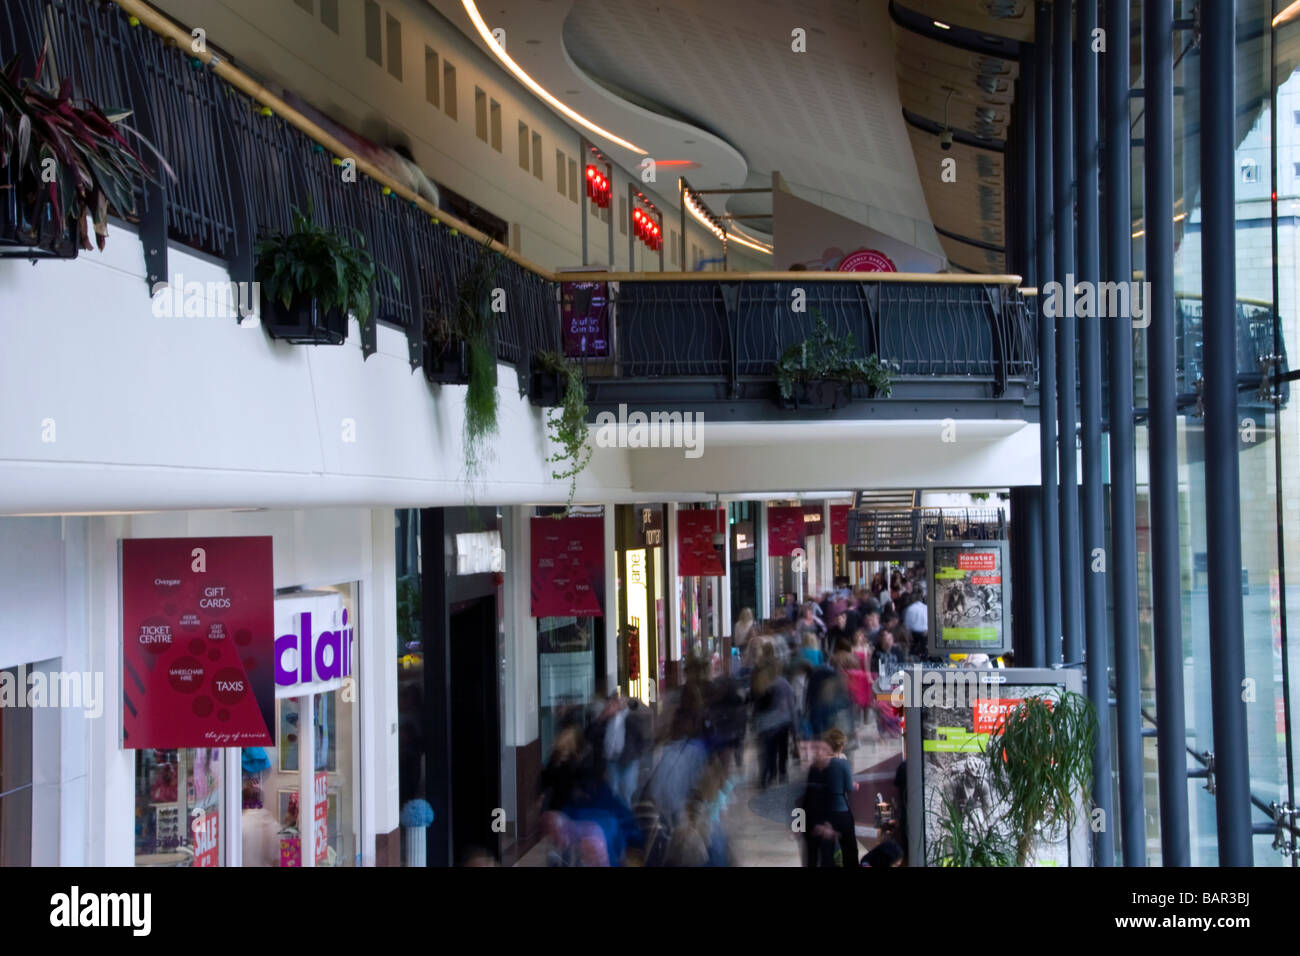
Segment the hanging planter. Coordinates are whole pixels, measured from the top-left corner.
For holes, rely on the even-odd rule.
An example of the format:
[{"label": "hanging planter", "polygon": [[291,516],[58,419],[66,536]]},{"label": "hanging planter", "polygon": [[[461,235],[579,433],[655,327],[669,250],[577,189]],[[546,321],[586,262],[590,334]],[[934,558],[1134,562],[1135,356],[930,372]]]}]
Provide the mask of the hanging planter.
[{"label": "hanging planter", "polygon": [[[287,233],[272,233],[257,242],[255,274],[261,285],[262,321],[271,336],[294,344],[341,345],[347,338],[349,312],[365,329],[372,311],[376,266],[359,232],[355,232],[355,244],[337,231],[312,223],[312,205],[309,201],[307,214],[293,209],[293,230]],[[396,287],[398,278],[385,268]]]},{"label": "hanging planter", "polygon": [[791,409],[833,410],[848,405],[852,399],[854,385],[864,386],[867,397],[888,396],[891,390],[891,367],[875,355],[856,357],[853,336],[840,337],[832,333],[824,319],[817,313],[814,334],[808,339],[786,349],[777,364],[778,397],[782,406]]},{"label": "hanging planter", "polygon": [[426,380],[432,384],[452,384],[467,385],[470,380],[470,366],[467,346],[463,340],[456,340],[440,343],[426,338],[423,344],[422,365]]},{"label": "hanging planter", "polygon": [[529,381],[529,399],[533,404],[544,407],[554,407],[562,404],[566,393],[570,372],[570,368],[559,354],[554,352],[542,352],[533,354],[530,360]]},{"label": "hanging planter", "polygon": [[[157,156],[157,149],[123,123],[130,110],[101,110],[97,105],[75,97],[72,81],[66,78],[56,87],[43,78],[48,46],[37,62],[33,77],[21,78],[21,60],[16,56],[0,69],[0,257],[73,258],[80,249],[103,248],[108,234],[107,219],[111,213],[130,220],[135,217],[137,184],[153,176],[123,133],[128,131]],[[90,241],[87,213],[94,226],[95,244]],[[160,167],[174,178],[171,168],[158,156]]]},{"label": "hanging planter", "polygon": [[781,397],[782,406],[788,409],[799,409],[832,410],[847,406],[852,398],[852,386],[850,382],[838,380],[817,380],[815,381],[798,381],[792,384],[788,397],[784,392]]}]

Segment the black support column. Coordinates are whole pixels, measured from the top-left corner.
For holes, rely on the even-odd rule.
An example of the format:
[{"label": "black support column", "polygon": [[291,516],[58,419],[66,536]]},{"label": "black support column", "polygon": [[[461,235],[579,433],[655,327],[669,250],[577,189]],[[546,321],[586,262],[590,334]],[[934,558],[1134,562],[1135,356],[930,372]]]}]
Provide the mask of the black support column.
[{"label": "black support column", "polygon": [[1151,285],[1147,327],[1149,414],[1150,514],[1157,735],[1162,862],[1164,866],[1189,866],[1189,838],[1182,635],[1176,386],[1176,318],[1173,279],[1173,153],[1172,0],[1143,0],[1143,73],[1145,132],[1145,194],[1146,276]]},{"label": "black support column", "polygon": [[1082,662],[1082,579],[1079,518],[1077,429],[1076,322],[1072,305],[1076,264],[1074,209],[1074,159],[1072,37],[1072,0],[1055,0],[1052,26],[1053,48],[1052,62],[1053,116],[1054,273],[1048,278],[1062,283],[1066,303],[1058,320],[1056,349],[1059,431],[1059,491],[1062,655],[1068,665]]},{"label": "black support column", "polygon": [[[1103,812],[1104,827],[1094,833],[1094,865],[1114,866],[1113,803],[1111,786],[1108,629],[1104,569],[1105,542],[1103,504],[1101,362],[1101,319],[1095,314],[1079,318],[1081,427],[1083,459],[1082,527],[1087,688],[1099,721],[1094,760],[1093,804]],[[1098,93],[1098,53],[1093,53],[1093,34],[1098,26],[1098,0],[1078,0],[1076,11],[1077,116],[1078,236],[1078,278],[1096,290],[1100,279]]]},{"label": "black support column", "polygon": [[[1111,542],[1107,564],[1112,586],[1116,697],[1116,728],[1120,800],[1121,857],[1125,866],[1144,866],[1146,860],[1141,719],[1136,526],[1136,482],[1131,321],[1123,315],[1108,319],[1111,504]],[[1131,279],[1132,224],[1130,117],[1130,0],[1106,0],[1105,25],[1107,42],[1104,113],[1105,274],[1109,282],[1128,284]]]},{"label": "black support column", "polygon": [[1034,96],[1035,122],[1036,233],[1039,328],[1038,344],[1039,364],[1041,505],[1043,562],[1044,656],[1042,664],[1049,666],[1061,660],[1061,613],[1060,538],[1057,484],[1056,426],[1057,420],[1056,383],[1056,337],[1055,320],[1044,312],[1042,290],[1054,273],[1053,248],[1053,148],[1051,18],[1051,3],[1039,2],[1036,7]]},{"label": "black support column", "polygon": [[1220,866],[1252,866],[1253,860],[1246,709],[1241,690],[1245,678],[1243,612],[1240,589],[1235,586],[1242,572],[1238,440],[1235,256],[1234,143],[1235,3],[1221,2],[1202,5],[1201,65],[1202,153],[1202,270],[1204,338],[1204,394],[1206,459],[1206,524],[1209,580],[1229,583],[1209,606],[1213,733],[1216,775],[1216,817]]}]

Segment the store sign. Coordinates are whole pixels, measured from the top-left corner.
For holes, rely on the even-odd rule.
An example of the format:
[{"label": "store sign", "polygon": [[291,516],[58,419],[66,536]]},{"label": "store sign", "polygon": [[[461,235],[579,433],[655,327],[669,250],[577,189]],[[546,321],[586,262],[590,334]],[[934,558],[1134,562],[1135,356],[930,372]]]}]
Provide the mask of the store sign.
[{"label": "store sign", "polygon": [[647,691],[648,641],[645,625],[648,613],[649,595],[647,568],[647,555],[645,549],[631,549],[626,552],[626,591],[628,655],[628,679],[637,680],[642,703],[648,703]]},{"label": "store sign", "polygon": [[531,613],[533,617],[602,617],[603,613],[600,600],[604,582],[605,565],[603,517],[533,517],[530,524],[531,564]]},{"label": "store sign", "polygon": [[804,536],[818,536],[824,533],[824,520],[823,509],[821,505],[809,505],[803,507]]},{"label": "store sign", "polygon": [[320,594],[292,595],[276,599],[276,630],[281,631],[274,644],[276,698],[287,698],[327,692],[340,688],[353,672],[353,646],[354,629],[350,624],[348,611],[337,591]]},{"label": "store sign", "polygon": [[266,537],[127,539],[121,540],[124,748],[159,749],[271,746],[275,689],[272,538]]},{"label": "store sign", "polygon": [[566,358],[605,357],[610,355],[609,332],[609,285],[603,281],[568,281],[561,283],[561,311],[564,354]]},{"label": "store sign", "polygon": [[[703,510],[678,510],[677,515],[677,532],[678,576],[722,577],[726,572],[723,553],[728,525],[724,509]],[[715,547],[713,540],[715,534],[723,534],[723,546]]]},{"label": "store sign", "polygon": [[847,255],[841,262],[837,271],[844,272],[897,272],[897,268],[891,259],[879,251],[868,249],[861,249]]},{"label": "store sign", "polygon": [[769,507],[767,511],[768,543],[768,557],[789,557],[795,550],[803,547],[805,532],[804,510],[800,507]]},{"label": "store sign", "polygon": [[202,812],[195,814],[191,821],[192,845],[194,849],[194,858],[191,866],[197,868],[214,868],[219,865],[218,842],[219,835],[218,814],[214,812]]},{"label": "store sign", "polygon": [[831,505],[830,509],[831,527],[831,535],[830,544],[835,545],[848,545],[848,515],[852,505],[842,504],[844,505]]}]

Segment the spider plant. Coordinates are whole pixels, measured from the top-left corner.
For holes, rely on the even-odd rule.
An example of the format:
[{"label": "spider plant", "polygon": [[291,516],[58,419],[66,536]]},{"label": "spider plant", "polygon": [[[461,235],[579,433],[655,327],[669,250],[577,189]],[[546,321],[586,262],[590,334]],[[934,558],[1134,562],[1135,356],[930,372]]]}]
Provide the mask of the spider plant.
[{"label": "spider plant", "polygon": [[6,168],[11,188],[16,190],[20,206],[34,210],[33,223],[40,223],[48,203],[58,230],[77,234],[81,249],[91,249],[85,214],[91,212],[98,249],[103,250],[107,235],[107,217],[111,212],[128,219],[136,216],[135,191],[137,183],[154,175],[122,133],[130,133],[153,153],[162,169],[174,180],[175,175],[152,144],[122,122],[131,112],[120,109],[101,110],[97,105],[76,97],[71,79],[65,78],[56,87],[45,74],[48,43],[30,78],[21,76],[21,58],[15,57],[0,69],[0,167]]},{"label": "spider plant", "polygon": [[1092,783],[1092,757],[1098,722],[1090,700],[1079,694],[1067,691],[1054,698],[1030,697],[1023,700],[1006,717],[1000,729],[991,734],[987,750],[994,786],[1007,802],[1002,818],[1016,835],[1016,859],[1019,866],[1027,865],[1035,838],[1064,824],[1069,828]]},{"label": "spider plant", "polygon": [[496,277],[504,264],[504,257],[493,248],[490,239],[483,243],[478,257],[460,281],[457,294],[455,325],[463,335],[469,350],[470,379],[466,396],[464,431],[464,441],[467,473],[471,480],[481,472],[490,439],[498,431],[498,404],[494,309]]},{"label": "spider plant", "polygon": [[966,815],[949,799],[945,796],[942,814],[938,817],[939,835],[929,848],[928,865],[938,867],[1008,867],[1016,865],[1017,853],[1015,843],[997,828],[994,822],[982,825]]}]

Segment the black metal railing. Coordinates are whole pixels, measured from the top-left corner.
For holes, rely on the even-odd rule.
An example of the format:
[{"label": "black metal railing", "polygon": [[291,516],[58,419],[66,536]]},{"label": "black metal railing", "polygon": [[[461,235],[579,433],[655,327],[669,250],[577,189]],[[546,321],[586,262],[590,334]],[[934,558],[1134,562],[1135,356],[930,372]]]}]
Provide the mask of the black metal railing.
[{"label": "black metal railing", "polygon": [[696,376],[727,378],[774,378],[780,357],[787,348],[812,336],[819,316],[838,337],[852,336],[860,355],[874,354],[897,366],[896,376],[957,377],[988,380],[999,394],[1011,378],[1032,382],[1036,376],[1036,352],[1027,310],[1019,293],[1008,285],[873,281],[819,280],[811,276],[805,281],[742,281],[729,277],[688,281],[621,281],[617,297],[618,374],[624,378]]},{"label": "black metal railing", "polygon": [[[291,228],[293,209],[311,210],[316,223],[355,231],[380,265],[373,316],[406,331],[413,368],[421,362],[424,316],[429,312],[446,315],[454,308],[459,284],[481,253],[476,240],[432,221],[427,213],[363,175],[346,182],[335,158],[311,138],[219,78],[198,59],[146,29],[131,27],[120,7],[91,0],[7,0],[0,9],[0,63],[21,53],[29,75],[48,37],[50,53],[46,68],[73,81],[76,94],[101,106],[132,110],[127,123],[152,142],[176,175],[140,187],[136,209],[150,285],[168,279],[167,240],[188,246],[227,261],[233,281],[253,281],[253,250],[258,236]],[[532,351],[560,347],[553,281],[505,258],[495,281],[505,292],[506,310],[496,317],[497,358],[520,367]],[[362,336],[366,355],[374,351],[374,324]],[[141,152],[152,168],[159,163],[147,150]]]}]

